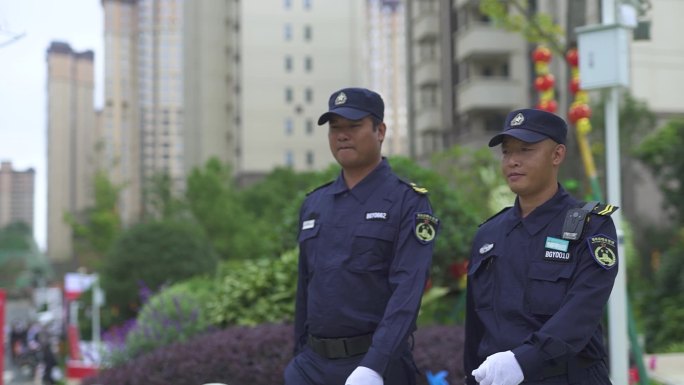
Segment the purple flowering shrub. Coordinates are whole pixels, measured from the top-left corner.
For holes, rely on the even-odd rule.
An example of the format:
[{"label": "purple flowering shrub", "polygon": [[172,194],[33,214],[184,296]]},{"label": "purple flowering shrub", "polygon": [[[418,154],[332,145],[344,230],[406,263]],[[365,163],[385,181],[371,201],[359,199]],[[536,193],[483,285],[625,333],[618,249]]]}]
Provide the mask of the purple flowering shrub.
[{"label": "purple flowering shrub", "polygon": [[[116,367],[102,370],[97,376],[85,379],[82,385],[139,385],[196,385],[215,382],[231,385],[277,385],[283,383],[283,371],[292,356],[293,329],[291,325],[277,324],[264,324],[254,327],[237,326],[197,336],[183,343],[176,343],[162,347]],[[428,370],[434,373],[444,370],[449,372],[447,379],[450,385],[459,385],[463,383],[463,373],[461,361],[463,346],[463,329],[459,326],[426,326],[416,331],[414,354],[417,366],[424,374],[418,378],[418,385],[427,385],[425,375]]]}]

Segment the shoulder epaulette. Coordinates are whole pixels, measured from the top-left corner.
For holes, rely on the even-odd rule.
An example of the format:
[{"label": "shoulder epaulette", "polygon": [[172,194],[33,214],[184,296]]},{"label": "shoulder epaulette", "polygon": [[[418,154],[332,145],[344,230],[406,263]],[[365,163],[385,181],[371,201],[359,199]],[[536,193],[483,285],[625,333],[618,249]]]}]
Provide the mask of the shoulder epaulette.
[{"label": "shoulder epaulette", "polygon": [[509,206],[504,208],[495,214],[488,218],[477,226],[479,227],[483,225],[491,220],[496,217],[502,214],[511,208],[513,206]]},{"label": "shoulder epaulette", "polygon": [[591,212],[592,214],[606,216],[610,216],[613,212],[617,211],[619,207],[610,204],[604,203],[598,203],[593,209]]},{"label": "shoulder epaulette", "polygon": [[403,183],[408,185],[416,192],[422,195],[424,195],[428,193],[428,191],[426,188],[422,187],[419,186],[412,182],[409,182],[400,178],[398,179]]},{"label": "shoulder epaulette", "polygon": [[330,185],[335,181],[333,180],[319,186],[315,188],[314,188],[308,192],[307,191],[307,196],[320,189]]}]

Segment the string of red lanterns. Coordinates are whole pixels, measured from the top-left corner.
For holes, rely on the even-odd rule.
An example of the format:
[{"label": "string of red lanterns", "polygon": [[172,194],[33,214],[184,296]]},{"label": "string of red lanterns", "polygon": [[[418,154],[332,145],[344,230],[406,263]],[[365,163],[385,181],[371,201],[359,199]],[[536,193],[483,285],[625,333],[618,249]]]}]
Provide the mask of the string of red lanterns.
[{"label": "string of red lanterns", "polygon": [[546,47],[540,45],[533,51],[532,56],[535,68],[536,77],[534,82],[534,86],[537,91],[539,91],[539,101],[535,107],[535,108],[553,113],[556,112],[558,106],[555,97],[554,87],[555,85],[555,77],[549,72],[549,63],[552,57],[551,51]]},{"label": "string of red lanterns", "polygon": [[578,52],[576,48],[572,48],[566,54],[566,60],[571,69],[571,79],[569,83],[569,90],[574,95],[574,99],[569,108],[568,114],[568,118],[571,123],[575,124],[579,133],[586,136],[591,130],[591,124],[589,119],[592,112],[589,106],[589,97],[586,91],[581,90],[578,63]]}]

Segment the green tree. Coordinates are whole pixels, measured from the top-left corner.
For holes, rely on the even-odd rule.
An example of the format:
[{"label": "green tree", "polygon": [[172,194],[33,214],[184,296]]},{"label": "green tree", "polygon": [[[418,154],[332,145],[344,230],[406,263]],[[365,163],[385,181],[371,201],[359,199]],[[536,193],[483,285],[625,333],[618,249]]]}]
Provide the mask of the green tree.
[{"label": "green tree", "polygon": [[660,257],[660,265],[657,269],[656,275],[653,281],[652,288],[643,304],[645,321],[646,347],[649,352],[660,352],[667,351],[670,346],[678,344],[681,346],[684,342],[684,308],[682,304],[684,300],[684,258],[680,258],[684,253],[684,229],[680,229],[670,246]]},{"label": "green tree", "polygon": [[239,193],[234,183],[229,166],[221,164],[217,158],[211,158],[202,169],[197,168],[191,172],[188,178],[186,197],[187,203],[191,213],[199,225],[205,232],[214,248],[223,259],[238,258],[244,258],[256,255],[261,255],[273,251],[273,244],[267,227],[256,217],[249,212],[241,202]]},{"label": "green tree", "polygon": [[174,186],[174,179],[166,172],[162,172],[152,175],[147,182],[144,190],[145,212],[145,216],[150,219],[157,220],[178,220],[187,219],[188,215],[187,210],[182,197],[175,196],[174,192],[178,186]]},{"label": "green tree", "polygon": [[114,241],[121,234],[122,228],[117,203],[121,187],[112,183],[105,172],[101,170],[95,173],[93,180],[94,198],[94,205],[75,215],[71,213],[65,213],[64,221],[72,227],[76,256],[78,265],[86,267],[92,270],[97,268],[104,255],[108,252]]},{"label": "green tree", "polygon": [[201,274],[210,273],[215,269],[217,258],[203,232],[191,223],[167,222],[139,223],[128,229],[117,239],[102,265],[101,274],[102,287],[106,294],[108,304],[117,310],[115,319],[122,320],[135,315],[140,304],[139,291],[141,285],[155,290],[164,284],[169,284]]},{"label": "green tree", "polygon": [[672,214],[673,219],[680,225],[684,225],[684,154],[681,150],[684,145],[684,119],[671,120],[664,126],[644,139],[641,145],[636,149],[635,154],[650,170],[655,177],[659,187],[664,195],[666,207]]},{"label": "green tree", "polygon": [[12,292],[37,284],[36,280],[48,278],[51,272],[50,267],[44,255],[39,251],[37,246],[34,241],[31,229],[26,223],[20,222],[13,222],[0,230],[0,286],[8,289]]},{"label": "green tree", "polygon": [[528,1],[522,0],[480,0],[479,10],[491,19],[495,26],[514,32],[520,33],[525,39],[531,43],[544,44],[548,45],[557,54],[564,58],[566,48],[563,42],[563,31],[561,27],[555,23],[552,17],[548,14],[537,12],[533,12]]},{"label": "green tree", "polygon": [[296,236],[298,229],[298,212],[307,192],[328,180],[328,172],[296,172],[290,168],[276,168],[261,181],[239,192],[239,199],[242,205],[249,213],[251,218],[260,223],[260,228],[265,230],[256,241],[263,242],[266,237],[271,245],[271,250],[265,254],[276,256],[285,251],[296,247]]}]

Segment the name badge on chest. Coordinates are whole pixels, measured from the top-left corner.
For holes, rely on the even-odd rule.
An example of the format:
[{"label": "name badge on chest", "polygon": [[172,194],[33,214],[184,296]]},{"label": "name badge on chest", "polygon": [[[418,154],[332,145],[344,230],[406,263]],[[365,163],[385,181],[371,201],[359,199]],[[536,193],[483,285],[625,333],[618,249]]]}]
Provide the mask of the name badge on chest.
[{"label": "name badge on chest", "polygon": [[545,247],[543,259],[548,261],[561,262],[569,262],[571,256],[568,251],[569,247],[569,241],[563,239],[552,237],[547,237],[545,243]]}]

